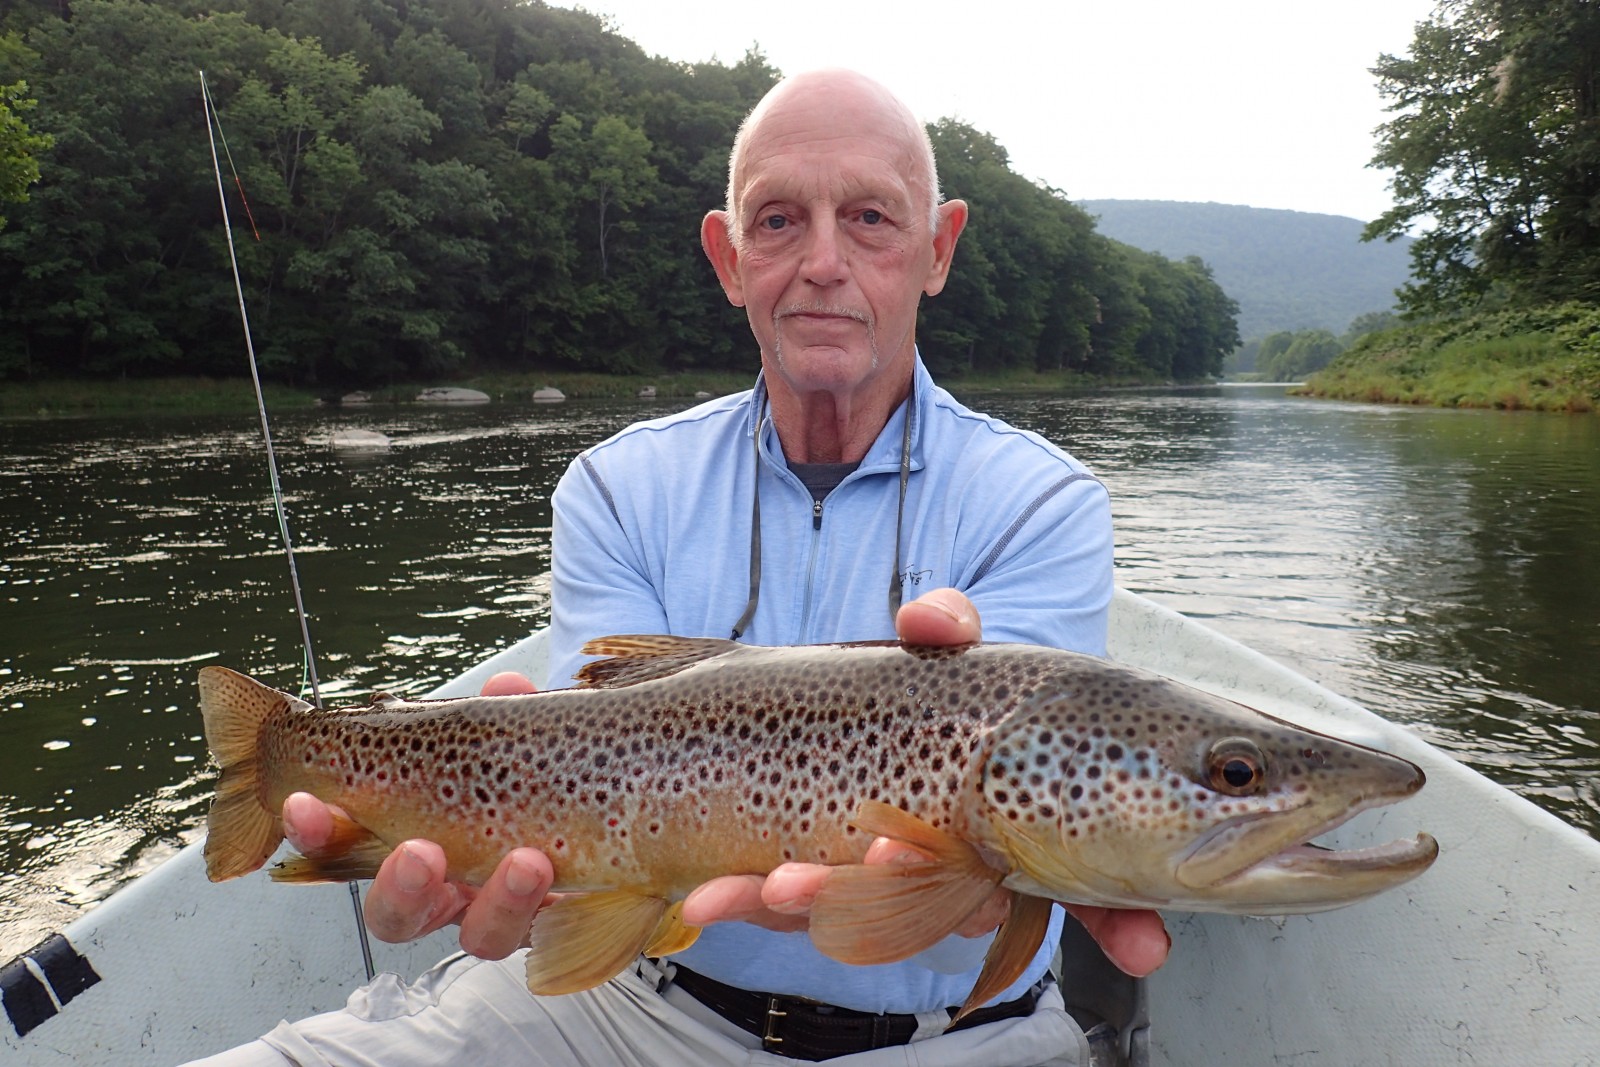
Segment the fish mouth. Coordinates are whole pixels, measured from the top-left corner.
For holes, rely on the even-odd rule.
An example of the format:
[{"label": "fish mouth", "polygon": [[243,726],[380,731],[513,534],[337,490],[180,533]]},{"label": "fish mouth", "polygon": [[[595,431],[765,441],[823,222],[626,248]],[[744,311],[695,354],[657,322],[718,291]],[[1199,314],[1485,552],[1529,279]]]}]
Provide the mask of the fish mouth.
[{"label": "fish mouth", "polygon": [[1356,849],[1333,849],[1310,840],[1345,823],[1361,809],[1344,812],[1305,833],[1289,837],[1273,822],[1289,815],[1283,812],[1256,813],[1225,822],[1206,835],[1177,867],[1178,881],[1243,913],[1260,915],[1300,913],[1343,906],[1411,880],[1429,868],[1439,854],[1439,843],[1429,834],[1420,832],[1414,837]]}]

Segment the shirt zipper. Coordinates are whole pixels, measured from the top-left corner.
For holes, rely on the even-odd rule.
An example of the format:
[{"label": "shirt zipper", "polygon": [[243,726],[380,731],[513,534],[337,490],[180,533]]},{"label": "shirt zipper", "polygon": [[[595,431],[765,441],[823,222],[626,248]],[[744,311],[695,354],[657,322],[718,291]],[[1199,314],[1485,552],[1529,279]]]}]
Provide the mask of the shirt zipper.
[{"label": "shirt zipper", "polygon": [[813,602],[813,593],[815,569],[820,546],[820,537],[823,509],[823,501],[814,501],[812,510],[813,514],[812,524],[813,530],[806,573],[802,615],[800,630],[802,643],[810,640],[810,620]]}]

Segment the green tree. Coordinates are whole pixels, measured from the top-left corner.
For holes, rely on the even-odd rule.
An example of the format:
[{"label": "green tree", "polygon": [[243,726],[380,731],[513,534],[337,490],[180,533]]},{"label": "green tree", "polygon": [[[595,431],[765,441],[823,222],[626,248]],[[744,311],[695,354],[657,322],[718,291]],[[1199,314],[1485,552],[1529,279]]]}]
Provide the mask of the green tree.
[{"label": "green tree", "polygon": [[1367,334],[1393,329],[1402,325],[1402,319],[1392,311],[1383,310],[1363,313],[1353,319],[1340,339],[1342,345],[1347,348],[1357,339]]},{"label": "green tree", "polygon": [[1275,334],[1264,340],[1257,358],[1257,370],[1270,381],[1297,381],[1326,366],[1343,351],[1344,345],[1327,330],[1306,330],[1291,334],[1285,333]]},{"label": "green tree", "polygon": [[1423,229],[1412,249],[1415,280],[1400,292],[1404,306],[1415,312],[1469,306],[1493,296],[1547,300],[1600,298],[1600,217],[1592,207],[1600,198],[1600,5],[1578,0],[1443,0],[1433,16],[1417,26],[1409,56],[1382,56],[1373,71],[1395,117],[1381,128],[1373,165],[1392,169],[1395,206],[1367,227],[1365,239],[1392,238],[1419,224]]},{"label": "green tree", "polygon": [[621,216],[646,202],[652,195],[657,170],[649,161],[652,147],[644,132],[621,116],[603,115],[585,132],[583,123],[570,113],[558,119],[552,131],[553,156],[567,175],[578,196],[591,213],[587,228],[597,256],[600,278],[609,278],[611,272],[608,248],[614,231],[630,232],[635,228]]},{"label": "green tree", "polygon": [[[21,81],[8,85],[0,85],[0,204],[26,202],[28,188],[41,177],[36,157],[54,144],[52,138],[32,131],[22,117],[23,113],[37,107],[37,101],[29,97],[27,83]],[[0,230],[7,224],[6,217],[0,213]]]}]

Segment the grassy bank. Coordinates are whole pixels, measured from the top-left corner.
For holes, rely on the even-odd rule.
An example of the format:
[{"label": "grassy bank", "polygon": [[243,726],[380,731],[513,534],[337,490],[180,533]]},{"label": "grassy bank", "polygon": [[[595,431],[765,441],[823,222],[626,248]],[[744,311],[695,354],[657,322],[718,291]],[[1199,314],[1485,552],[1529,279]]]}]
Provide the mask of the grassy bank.
[{"label": "grassy bank", "polygon": [[1600,410],[1600,308],[1579,304],[1563,304],[1545,308],[1504,310],[1415,325],[1366,336],[1307,381],[1300,394],[1329,398],[1436,406],[1581,412]]},{"label": "grassy bank", "polygon": [[[254,393],[248,379],[169,378],[141,380],[70,380],[0,383],[0,416],[52,416],[78,414],[191,413],[195,414],[248,412],[255,409]],[[632,398],[647,386],[655,388],[657,397],[692,397],[701,392],[717,396],[749,388],[754,374],[721,372],[623,376],[588,373],[518,373],[500,372],[439,381],[391,385],[365,390],[376,404],[410,403],[422,389],[437,386],[459,386],[481,390],[497,400],[526,401],[543,386],[558,388],[570,399]],[[1100,381],[1070,372],[1047,373],[1011,372],[999,374],[943,378],[940,383],[963,395],[991,392],[1054,393],[1114,384],[1149,384]],[[329,391],[268,385],[267,396],[270,411],[315,406]]]}]

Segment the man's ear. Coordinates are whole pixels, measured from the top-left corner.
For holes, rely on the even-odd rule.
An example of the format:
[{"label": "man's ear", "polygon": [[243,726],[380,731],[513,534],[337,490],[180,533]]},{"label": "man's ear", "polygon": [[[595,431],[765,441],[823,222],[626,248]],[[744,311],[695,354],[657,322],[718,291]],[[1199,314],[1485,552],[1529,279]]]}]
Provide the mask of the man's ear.
[{"label": "man's ear", "polygon": [[944,287],[953,258],[955,247],[968,219],[968,207],[962,199],[945,201],[938,209],[939,226],[933,237],[934,257],[923,290],[929,296],[937,295]]},{"label": "man's ear", "polygon": [[719,209],[707,213],[702,223],[701,232],[702,247],[713,267],[729,301],[735,306],[743,307],[745,303],[738,267],[739,255],[734,245],[728,213]]}]

